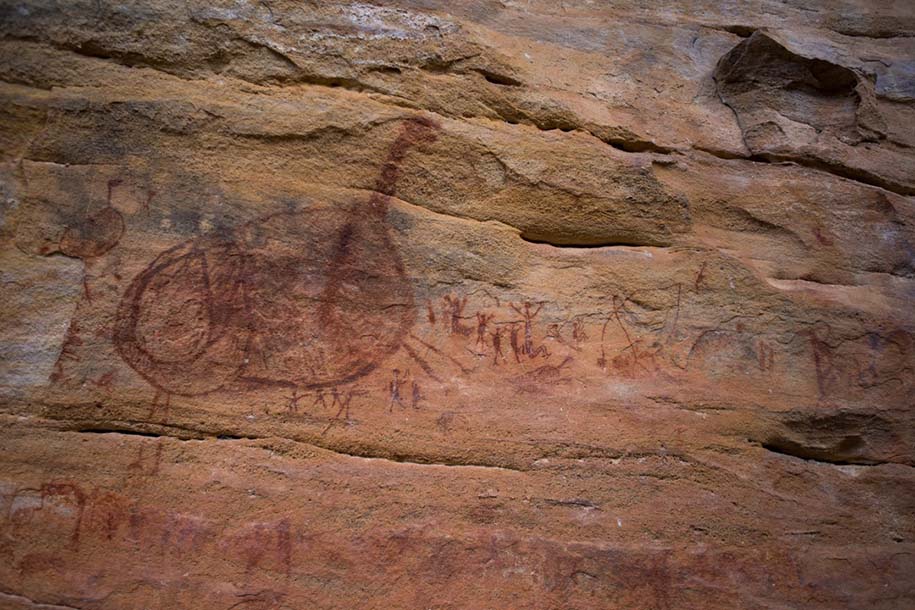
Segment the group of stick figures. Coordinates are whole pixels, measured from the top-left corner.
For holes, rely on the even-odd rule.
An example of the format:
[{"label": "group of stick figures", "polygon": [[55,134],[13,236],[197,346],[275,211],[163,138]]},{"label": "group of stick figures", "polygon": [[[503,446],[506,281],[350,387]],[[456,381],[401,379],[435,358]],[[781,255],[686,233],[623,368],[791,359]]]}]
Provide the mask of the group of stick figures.
[{"label": "group of stick figures", "polygon": [[[523,356],[532,359],[539,357],[547,358],[550,354],[545,345],[536,345],[534,338],[534,322],[544,305],[524,302],[519,305],[509,303],[510,308],[522,318],[508,322],[495,322],[496,314],[482,311],[476,313],[476,346],[483,351],[491,344],[493,352],[493,365],[508,361],[504,348],[506,335],[515,361],[521,364]],[[325,432],[338,420],[350,421],[350,405],[354,397],[366,395],[366,390],[354,390],[342,391],[336,387],[318,389],[307,394],[294,390],[288,407],[289,413],[298,413],[300,402],[308,396],[313,397],[312,408],[337,409]],[[388,411],[392,412],[395,407],[418,409],[424,398],[420,385],[410,372],[395,368],[387,385]],[[443,299],[446,316],[444,322],[452,335],[471,337],[474,329],[464,322],[472,318],[463,314],[469,299],[447,294]],[[435,322],[434,312],[430,305],[429,312],[430,324]]]},{"label": "group of stick figures", "polygon": [[[368,391],[356,389],[343,392],[338,387],[332,387],[328,389],[320,388],[311,393],[301,393],[297,390],[293,390],[293,394],[288,405],[288,412],[298,414],[300,401],[307,396],[314,396],[312,408],[320,407],[324,410],[338,408],[335,414],[330,421],[325,432],[338,420],[350,421],[350,406],[354,397],[367,395]],[[408,405],[417,410],[424,397],[417,381],[411,377],[410,372],[393,369],[393,378],[388,382],[389,404],[389,412],[394,410],[395,405],[405,409]]]},{"label": "group of stick figures", "polygon": [[[496,314],[483,311],[476,313],[476,337],[475,346],[481,350],[486,350],[488,343],[493,347],[493,365],[509,361],[503,348],[506,334],[514,358],[517,363],[522,363],[522,356],[532,359],[539,356],[545,358],[550,355],[546,345],[535,345],[533,324],[543,307],[542,303],[535,305],[530,302],[525,302],[520,305],[509,303],[510,308],[519,315],[522,319],[503,323],[494,322]],[[443,299],[451,335],[471,336],[473,329],[462,321],[470,318],[464,315],[464,310],[467,304],[467,297],[460,298],[452,295],[446,295]]]}]

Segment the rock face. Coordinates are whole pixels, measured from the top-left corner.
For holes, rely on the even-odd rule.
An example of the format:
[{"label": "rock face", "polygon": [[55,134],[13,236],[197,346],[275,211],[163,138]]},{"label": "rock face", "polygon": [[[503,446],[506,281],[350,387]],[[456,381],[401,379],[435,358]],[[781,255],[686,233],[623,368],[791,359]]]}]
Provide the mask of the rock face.
[{"label": "rock face", "polygon": [[184,2],[1,0],[0,10],[0,258],[0,608],[289,610],[308,608],[776,609],[915,608],[915,8],[908,2],[595,3],[582,1]]}]

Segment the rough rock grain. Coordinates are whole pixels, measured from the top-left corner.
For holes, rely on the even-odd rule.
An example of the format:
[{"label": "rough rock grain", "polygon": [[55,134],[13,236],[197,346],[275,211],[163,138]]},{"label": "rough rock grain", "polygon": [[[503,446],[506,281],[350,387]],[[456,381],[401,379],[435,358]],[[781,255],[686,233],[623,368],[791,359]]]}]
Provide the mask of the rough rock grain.
[{"label": "rough rock grain", "polygon": [[288,610],[304,608],[782,609],[915,608],[915,10],[909,2],[594,2],[393,0],[382,2],[0,0],[0,530],[0,608]]}]

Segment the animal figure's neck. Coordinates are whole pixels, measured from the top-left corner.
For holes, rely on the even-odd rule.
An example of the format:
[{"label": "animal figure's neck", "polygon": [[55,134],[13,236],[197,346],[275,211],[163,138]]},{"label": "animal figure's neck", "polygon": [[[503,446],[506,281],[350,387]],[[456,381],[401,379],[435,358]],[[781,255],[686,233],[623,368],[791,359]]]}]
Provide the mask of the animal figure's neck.
[{"label": "animal figure's neck", "polygon": [[[359,260],[359,253],[370,251],[387,259],[391,270],[391,278],[402,278],[403,269],[396,251],[384,252],[386,246],[392,248],[386,234],[385,218],[390,198],[394,193],[402,162],[409,148],[424,140],[433,141],[437,136],[438,125],[426,119],[418,118],[407,120],[397,138],[391,145],[366,210],[363,205],[353,205],[338,235],[336,246],[331,255],[325,286],[321,296],[318,317],[323,327],[333,327],[336,311],[344,281],[349,277],[362,275],[370,261]],[[360,241],[370,241],[374,245],[360,248]]]},{"label": "animal figure's neck", "polygon": [[410,148],[422,142],[433,142],[437,137],[436,131],[440,128],[435,122],[424,118],[411,118],[406,121],[400,134],[390,147],[386,158],[376,182],[369,203],[371,210],[378,216],[382,216],[386,211],[390,199],[396,192],[397,182],[400,176],[402,162]]}]

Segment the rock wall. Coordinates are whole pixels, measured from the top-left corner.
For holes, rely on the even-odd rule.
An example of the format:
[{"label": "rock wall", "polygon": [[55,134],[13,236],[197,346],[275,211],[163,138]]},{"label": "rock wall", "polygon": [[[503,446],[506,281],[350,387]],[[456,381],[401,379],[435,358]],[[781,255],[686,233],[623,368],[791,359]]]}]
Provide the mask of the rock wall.
[{"label": "rock wall", "polygon": [[0,606],[6,608],[285,610],[330,608],[753,609],[910,609],[915,604],[915,8],[910,2],[755,0],[742,3],[379,0],[375,2],[2,0],[0,4],[0,423]]}]

